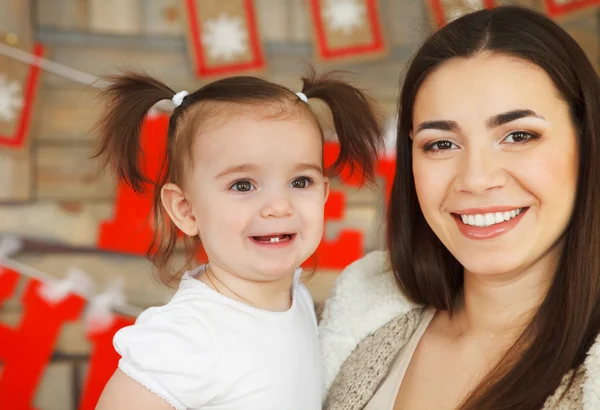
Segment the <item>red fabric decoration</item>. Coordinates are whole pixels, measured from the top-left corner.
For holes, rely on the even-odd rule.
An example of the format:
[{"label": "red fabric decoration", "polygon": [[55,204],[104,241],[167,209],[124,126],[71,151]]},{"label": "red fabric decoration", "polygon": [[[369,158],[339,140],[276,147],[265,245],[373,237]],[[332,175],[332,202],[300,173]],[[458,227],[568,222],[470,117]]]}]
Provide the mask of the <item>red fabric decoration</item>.
[{"label": "red fabric decoration", "polygon": [[56,341],[62,326],[66,322],[76,320],[84,308],[85,302],[80,296],[70,295],[63,300],[55,304],[51,304],[41,297],[38,292],[41,285],[38,281],[30,280],[23,295],[24,314],[17,328],[13,329],[0,324],[0,358],[3,363],[3,369],[0,375],[0,404],[10,404],[10,410],[34,410],[31,404],[43,373],[52,355]]},{"label": "red fabric decoration", "polygon": [[[323,269],[342,269],[359,258],[363,255],[363,233],[355,230],[345,230],[340,232],[337,239],[331,241],[324,238],[314,254],[303,265],[303,267],[312,268],[317,267]],[[325,207],[325,224],[327,220],[334,220],[343,218],[345,206],[345,197],[344,193],[331,191]]]},{"label": "red fabric decoration", "polygon": [[117,368],[120,357],[118,353],[114,349],[112,341],[115,334],[121,328],[134,324],[135,320],[117,316],[112,326],[99,332],[88,333],[87,338],[93,343],[93,347],[89,361],[89,369],[79,408],[79,410],[94,410],[102,392],[106,384]]},{"label": "red fabric decoration", "polygon": [[383,178],[384,185],[384,189],[385,203],[388,204],[390,198],[391,190],[394,179],[396,167],[396,158],[387,157],[383,158],[378,162],[376,172],[378,176]]},{"label": "red fabric decoration", "polygon": [[[142,255],[146,253],[152,241],[152,219],[151,214],[153,189],[149,189],[139,197],[131,188],[123,182],[119,182],[117,192],[113,220],[102,223],[99,230],[98,247],[101,249]],[[169,117],[165,116],[147,117],[141,131],[141,141],[143,149],[143,163],[142,172],[152,180],[156,179],[165,150]]]},{"label": "red fabric decoration", "polygon": [[200,77],[229,75],[245,71],[256,71],[261,70],[266,66],[259,35],[254,8],[253,0],[231,0],[227,1],[215,0],[186,0],[185,4],[188,20],[188,43],[196,73]]},{"label": "red fabric decoration", "polygon": [[[14,292],[18,284],[19,274],[13,270],[5,267],[0,266],[0,308],[2,305],[3,301],[9,298]],[[7,353],[7,344],[1,341],[8,341],[11,336],[11,329],[0,324],[0,358],[5,357]]]},{"label": "red fabric decoration", "polygon": [[19,273],[11,269],[6,267],[0,266],[0,307],[2,306],[2,302],[10,297],[14,292],[18,283],[19,277]]},{"label": "red fabric decoration", "polygon": [[545,7],[548,15],[554,18],[561,17],[568,14],[586,9],[598,7],[600,4],[600,0],[569,0],[565,1],[549,0],[544,0]]}]

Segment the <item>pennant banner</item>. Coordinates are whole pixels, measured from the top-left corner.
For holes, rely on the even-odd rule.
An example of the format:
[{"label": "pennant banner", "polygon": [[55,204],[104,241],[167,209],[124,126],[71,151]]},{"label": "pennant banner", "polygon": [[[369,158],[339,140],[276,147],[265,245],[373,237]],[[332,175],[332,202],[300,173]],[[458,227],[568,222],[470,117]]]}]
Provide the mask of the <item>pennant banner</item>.
[{"label": "pennant banner", "polygon": [[[9,410],[34,410],[33,404],[39,384],[53,354],[58,337],[64,325],[80,318],[86,304],[86,299],[74,293],[67,293],[59,300],[49,300],[45,295],[43,288],[52,285],[33,279],[28,279],[22,298],[23,312],[19,325],[12,327],[0,323],[0,360],[2,367],[0,374],[0,406],[3,410],[6,404],[10,404]],[[119,329],[134,323],[134,319],[117,316],[111,326],[91,329],[86,335],[92,346],[87,377],[79,405],[79,410],[93,410],[106,383],[117,368],[119,357],[112,346],[112,338]],[[0,266],[0,304],[15,292],[21,275],[17,271]]]},{"label": "pennant banner", "polygon": [[188,26],[187,32],[188,44],[198,77],[226,75],[246,71],[260,71],[266,66],[259,37],[253,1],[249,0],[185,0]]},{"label": "pennant banner", "polygon": [[470,12],[486,8],[493,8],[495,4],[495,0],[429,0],[429,7],[435,23],[438,28],[442,27],[452,21]]},{"label": "pennant banner", "polygon": [[385,55],[386,49],[381,21],[378,6],[378,0],[310,0],[310,9],[314,26],[315,46],[317,57],[323,60],[358,59],[366,59]]},{"label": "pennant banner", "polygon": [[[31,121],[33,106],[40,75],[40,68],[36,66],[30,66],[7,56],[0,55],[0,146],[19,148],[24,145]],[[16,35],[0,33],[0,42],[33,54],[39,57],[43,55],[44,50],[41,44],[36,44],[31,47],[20,43]]]}]

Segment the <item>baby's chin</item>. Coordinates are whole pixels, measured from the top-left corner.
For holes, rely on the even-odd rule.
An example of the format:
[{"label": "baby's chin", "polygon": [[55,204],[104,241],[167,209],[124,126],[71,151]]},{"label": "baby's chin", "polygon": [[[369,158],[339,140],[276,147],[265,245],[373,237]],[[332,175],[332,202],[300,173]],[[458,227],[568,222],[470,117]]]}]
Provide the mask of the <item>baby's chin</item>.
[{"label": "baby's chin", "polygon": [[270,280],[274,281],[293,276],[297,268],[299,268],[300,264],[296,262],[290,262],[280,263],[272,262],[274,263],[262,264],[256,268],[256,272],[261,278],[261,280],[270,281]]}]

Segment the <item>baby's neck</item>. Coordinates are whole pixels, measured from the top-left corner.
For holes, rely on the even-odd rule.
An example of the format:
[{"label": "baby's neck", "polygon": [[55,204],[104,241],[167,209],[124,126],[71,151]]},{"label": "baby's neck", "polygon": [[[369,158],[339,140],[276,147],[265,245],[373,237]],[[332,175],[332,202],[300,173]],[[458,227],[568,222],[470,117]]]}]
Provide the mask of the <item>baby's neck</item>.
[{"label": "baby's neck", "polygon": [[234,275],[224,270],[209,265],[207,269],[197,278],[208,286],[226,297],[246,304],[259,309],[278,312],[286,311],[292,306],[292,295],[291,291],[294,278],[294,274],[286,275],[279,279],[271,281],[259,281],[248,279]]}]

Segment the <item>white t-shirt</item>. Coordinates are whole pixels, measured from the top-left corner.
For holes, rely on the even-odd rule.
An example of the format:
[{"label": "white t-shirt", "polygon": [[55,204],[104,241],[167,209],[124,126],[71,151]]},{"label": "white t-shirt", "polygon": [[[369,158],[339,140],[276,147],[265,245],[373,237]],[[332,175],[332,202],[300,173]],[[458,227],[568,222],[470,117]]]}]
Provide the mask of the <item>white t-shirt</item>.
[{"label": "white t-shirt", "polygon": [[178,409],[259,410],[321,410],[322,396],[322,367],[317,325],[312,298],[299,279],[300,269],[296,271],[292,292],[292,307],[284,312],[274,312],[257,309],[222,295],[195,278],[201,272],[200,268],[183,275],[179,289],[167,305],[147,309],[137,319],[134,325],[119,330],[114,337],[114,347],[121,356],[118,366],[121,370]]}]

